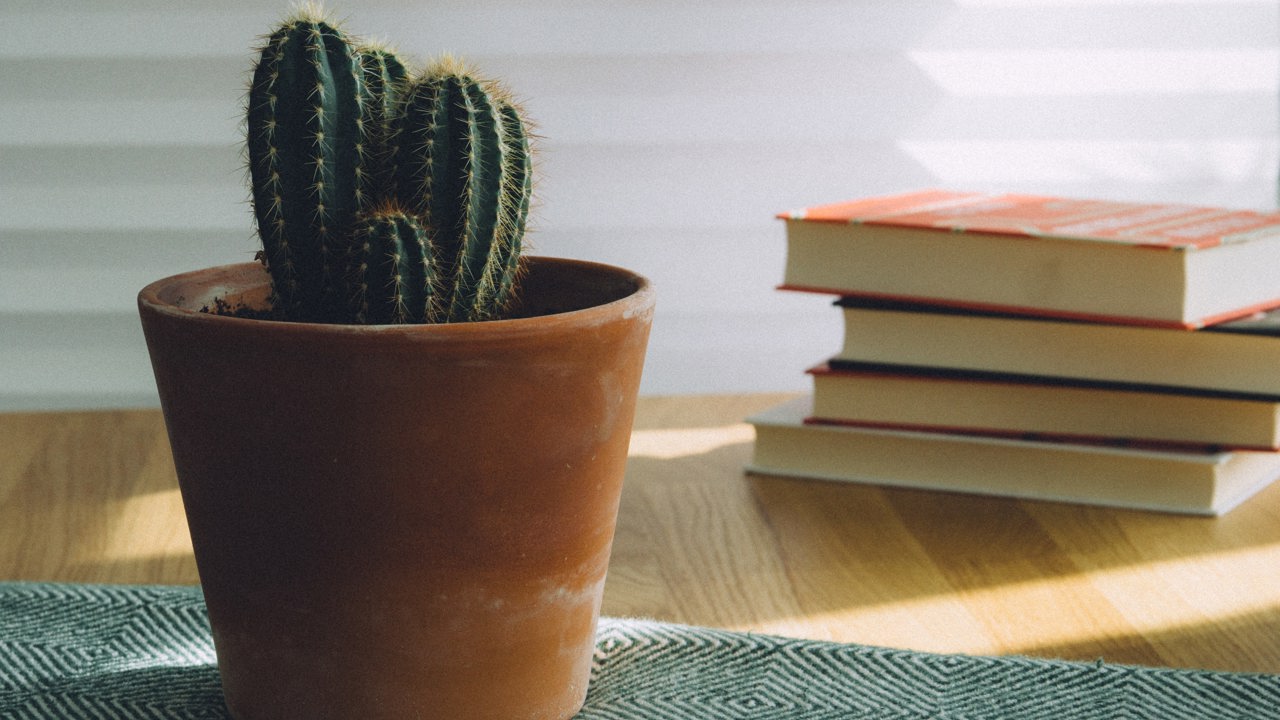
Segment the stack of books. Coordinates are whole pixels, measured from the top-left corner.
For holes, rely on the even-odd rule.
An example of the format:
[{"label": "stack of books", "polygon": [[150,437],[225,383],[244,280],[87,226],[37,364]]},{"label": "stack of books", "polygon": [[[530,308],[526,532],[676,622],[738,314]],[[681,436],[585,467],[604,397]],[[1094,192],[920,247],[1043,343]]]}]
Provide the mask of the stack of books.
[{"label": "stack of books", "polygon": [[757,433],[750,472],[1214,515],[1224,514],[1280,476],[1280,309],[1280,214],[1173,205],[1139,204],[1032,196],[926,191],[820,206],[785,214],[788,253],[783,289],[833,294],[844,319],[844,347],[810,371],[814,393],[749,418]]}]

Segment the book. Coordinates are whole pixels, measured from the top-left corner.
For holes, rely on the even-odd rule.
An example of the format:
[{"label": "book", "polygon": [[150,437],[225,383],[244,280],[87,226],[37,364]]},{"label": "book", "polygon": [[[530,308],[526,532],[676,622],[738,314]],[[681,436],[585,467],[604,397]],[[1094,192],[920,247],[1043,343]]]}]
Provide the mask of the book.
[{"label": "book", "polygon": [[1224,514],[1271,483],[1280,473],[1280,452],[1159,450],[1098,444],[1041,441],[805,423],[812,414],[812,398],[801,397],[749,417],[756,436],[752,458],[745,468],[748,473],[1077,503],[1210,516]]},{"label": "book", "polygon": [[1168,204],[1143,204],[1011,194],[988,194],[931,190],[811,207],[778,215],[786,221],[787,256],[782,289],[930,302],[961,307],[1119,323],[1194,328],[1280,306],[1280,283],[1273,268],[1280,266],[1280,214]]},{"label": "book", "polygon": [[1280,450],[1280,398],[1227,393],[1155,390],[1148,387],[924,368],[908,371],[890,366],[851,364],[836,369],[825,363],[810,370],[813,383],[813,409],[810,421],[894,429],[969,433],[989,436],[1091,442],[1116,442],[1153,447],[1166,447]]},{"label": "book", "polygon": [[1188,388],[1276,396],[1280,396],[1280,310],[1191,331],[1176,329],[1080,322],[971,311],[960,312],[935,306],[845,298],[838,301],[843,311],[844,343],[832,360],[833,366],[848,362],[985,371],[1016,375],[1065,378],[1145,385],[1154,388]]}]

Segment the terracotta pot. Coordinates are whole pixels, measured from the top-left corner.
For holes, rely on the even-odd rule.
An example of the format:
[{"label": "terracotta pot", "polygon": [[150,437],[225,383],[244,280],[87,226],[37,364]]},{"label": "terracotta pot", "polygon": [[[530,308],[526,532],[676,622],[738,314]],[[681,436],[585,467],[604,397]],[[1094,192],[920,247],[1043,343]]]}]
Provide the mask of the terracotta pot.
[{"label": "terracotta pot", "polygon": [[228,708],[236,718],[569,718],[583,703],[653,304],[647,280],[617,267],[533,257],[523,286],[526,305],[518,319],[437,326],[347,326],[264,321],[199,312],[219,297],[233,305],[265,306],[269,279],[256,263],[218,267],[159,280],[141,291],[139,304],[208,609]]}]

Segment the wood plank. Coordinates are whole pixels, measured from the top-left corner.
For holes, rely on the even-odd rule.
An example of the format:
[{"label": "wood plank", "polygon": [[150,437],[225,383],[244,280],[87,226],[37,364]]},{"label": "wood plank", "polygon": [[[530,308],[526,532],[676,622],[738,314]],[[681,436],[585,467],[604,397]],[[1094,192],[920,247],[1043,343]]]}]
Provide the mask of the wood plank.
[{"label": "wood plank", "polygon": [[190,583],[197,579],[162,419],[157,411],[122,411],[0,415],[0,432],[4,437],[27,436],[31,428],[38,428],[42,437],[36,442],[24,441],[17,449],[26,462],[0,465],[0,576],[9,579],[47,580],[89,582],[157,582]]}]

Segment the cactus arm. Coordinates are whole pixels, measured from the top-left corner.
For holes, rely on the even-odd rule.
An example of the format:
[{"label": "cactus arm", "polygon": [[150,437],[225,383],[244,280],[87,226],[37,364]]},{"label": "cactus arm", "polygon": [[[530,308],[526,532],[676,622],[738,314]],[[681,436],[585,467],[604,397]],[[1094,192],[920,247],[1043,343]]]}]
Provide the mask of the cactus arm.
[{"label": "cactus arm", "polygon": [[403,323],[423,323],[430,316],[435,297],[430,248],[425,231],[414,218],[393,208],[379,210],[362,218],[355,229],[349,283],[352,290],[351,305],[354,322],[372,324]]},{"label": "cactus arm", "polygon": [[454,322],[488,319],[499,313],[511,295],[528,206],[528,143],[517,113],[496,86],[477,80],[455,63],[445,61],[416,82],[408,93],[403,111],[397,185],[397,196],[413,211],[420,214],[431,230],[440,270],[449,297],[438,320]]},{"label": "cactus arm", "polygon": [[249,94],[247,138],[254,206],[279,312],[292,319],[325,320],[340,300],[340,264],[356,209],[360,175],[365,172],[360,148],[366,141],[361,120],[369,102],[357,56],[343,34],[323,20],[305,13],[290,20],[269,37],[257,64]]}]

